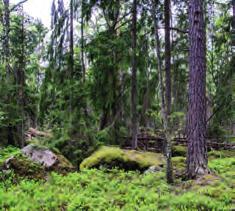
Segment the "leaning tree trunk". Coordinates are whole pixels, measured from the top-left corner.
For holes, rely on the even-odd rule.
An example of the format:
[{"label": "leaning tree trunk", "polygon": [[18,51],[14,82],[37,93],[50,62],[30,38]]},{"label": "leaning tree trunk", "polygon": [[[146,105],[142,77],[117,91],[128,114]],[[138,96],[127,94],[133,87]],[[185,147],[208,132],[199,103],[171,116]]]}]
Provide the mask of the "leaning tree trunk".
[{"label": "leaning tree trunk", "polygon": [[136,65],[137,59],[136,52],[137,34],[136,24],[137,20],[137,0],[133,0],[133,6],[132,11],[133,9],[132,20],[132,67],[131,90],[131,102],[132,120],[132,148],[135,149],[137,148],[137,127],[138,127],[137,123],[138,119],[137,115],[137,63]]},{"label": "leaning tree trunk", "polygon": [[204,175],[207,171],[207,153],[205,136],[206,132],[206,36],[204,15],[203,6],[203,0],[190,0],[189,5],[189,40],[190,44],[189,49],[189,101],[187,119],[187,125],[186,129],[187,133],[188,148],[187,157],[187,174],[189,178],[194,178],[198,175]]},{"label": "leaning tree trunk", "polygon": [[156,0],[152,0],[152,13],[154,24],[155,39],[156,43],[157,62],[158,66],[160,91],[161,105],[161,116],[162,116],[164,132],[166,141],[165,146],[165,153],[167,165],[166,166],[166,178],[168,183],[173,183],[173,178],[172,163],[171,159],[172,155],[171,138],[171,135],[169,126],[169,122],[165,100],[163,82],[163,77],[162,73],[163,71],[161,59],[160,42],[160,40],[158,30],[159,30],[158,26],[158,22],[156,18],[157,4]]}]

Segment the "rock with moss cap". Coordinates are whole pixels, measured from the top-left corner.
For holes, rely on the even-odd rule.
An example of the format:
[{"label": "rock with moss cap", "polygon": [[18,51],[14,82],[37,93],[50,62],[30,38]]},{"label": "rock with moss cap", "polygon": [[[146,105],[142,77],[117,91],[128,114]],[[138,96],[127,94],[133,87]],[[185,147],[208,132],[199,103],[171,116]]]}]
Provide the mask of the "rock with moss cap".
[{"label": "rock with moss cap", "polygon": [[84,160],[80,165],[80,170],[92,168],[98,168],[103,167],[109,169],[113,168],[117,168],[127,170],[137,170],[143,172],[151,167],[156,166],[154,167],[162,168],[164,164],[164,159],[163,155],[157,153],[147,152],[143,152],[132,150],[127,150],[121,149],[117,147],[101,147],[98,151],[94,152],[91,156]]},{"label": "rock with moss cap", "polygon": [[50,171],[54,171],[58,173],[65,174],[76,170],[71,163],[62,155],[58,153],[52,151],[47,148],[35,145],[29,145],[21,150],[14,148],[10,147],[0,151],[0,166],[2,171],[6,173],[10,171],[14,172],[15,176],[17,176],[32,179],[45,179]]},{"label": "rock with moss cap", "polygon": [[59,173],[65,173],[70,172],[75,170],[74,166],[62,155],[51,150],[43,146],[33,145],[35,144],[30,144],[22,149],[22,153],[27,157],[34,162],[41,164],[46,170],[51,171],[55,171]]}]

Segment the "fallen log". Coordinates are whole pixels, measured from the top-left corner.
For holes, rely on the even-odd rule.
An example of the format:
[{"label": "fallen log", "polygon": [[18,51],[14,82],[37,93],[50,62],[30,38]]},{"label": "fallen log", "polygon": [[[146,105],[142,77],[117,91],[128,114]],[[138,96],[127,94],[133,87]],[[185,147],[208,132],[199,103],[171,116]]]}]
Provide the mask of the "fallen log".
[{"label": "fallen log", "polygon": [[25,134],[27,138],[27,139],[31,139],[35,137],[40,137],[51,138],[52,136],[53,135],[49,132],[40,131],[37,129],[33,128],[29,128],[27,132]]},{"label": "fallen log", "polygon": [[[137,137],[138,143],[138,145],[140,149],[143,149],[147,151],[151,148],[151,152],[155,147],[155,151],[163,151],[164,149],[165,138],[154,136],[139,136]],[[207,137],[207,146],[209,150],[213,149],[218,150],[222,149],[229,150],[234,150],[235,148],[235,143],[223,142],[219,139]],[[187,145],[187,141],[185,137],[180,137],[182,138],[176,138],[172,140],[172,144],[175,145],[181,145],[185,146]],[[125,141],[123,145],[124,148],[132,146],[131,145],[131,137],[122,137]]]}]

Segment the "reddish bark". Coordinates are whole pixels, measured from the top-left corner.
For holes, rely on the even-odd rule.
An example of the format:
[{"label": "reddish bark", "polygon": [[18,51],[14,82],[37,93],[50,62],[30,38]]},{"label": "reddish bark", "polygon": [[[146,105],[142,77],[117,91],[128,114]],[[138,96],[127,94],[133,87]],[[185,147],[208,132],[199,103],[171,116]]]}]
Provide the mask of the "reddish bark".
[{"label": "reddish bark", "polygon": [[203,5],[203,0],[190,0],[189,5],[189,20],[190,24],[189,29],[189,40],[190,44],[189,55],[189,101],[187,119],[187,139],[188,143],[187,166],[187,173],[189,178],[194,178],[198,175],[206,174],[207,170],[207,154],[205,134],[206,134],[206,36],[204,16]]}]

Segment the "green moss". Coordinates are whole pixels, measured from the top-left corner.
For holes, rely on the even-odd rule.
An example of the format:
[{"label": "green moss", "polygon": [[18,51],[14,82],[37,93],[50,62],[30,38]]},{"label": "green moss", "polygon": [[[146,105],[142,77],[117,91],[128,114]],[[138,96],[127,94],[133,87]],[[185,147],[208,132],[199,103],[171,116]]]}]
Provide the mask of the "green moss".
[{"label": "green moss", "polygon": [[213,150],[209,152],[208,151],[208,155],[210,159],[221,158],[235,157],[235,150],[221,150],[217,151]]},{"label": "green moss", "polygon": [[59,161],[51,170],[51,171],[55,171],[55,172],[63,174],[67,174],[67,173],[75,171],[75,167],[62,155],[58,153],[56,155]]},{"label": "green moss", "polygon": [[22,154],[18,154],[11,158],[10,159],[8,163],[10,169],[13,171],[16,176],[22,177],[30,179],[45,179],[46,175],[46,171],[44,169],[40,164],[33,162],[23,155]]},{"label": "green moss", "polygon": [[172,157],[172,162],[173,168],[180,170],[178,169],[185,169],[186,165],[185,166],[186,158],[184,157],[177,156],[179,157]]},{"label": "green moss", "polygon": [[0,149],[0,166],[2,166],[4,164],[5,160],[6,160],[11,157],[14,156],[21,154],[21,153],[20,149],[13,147],[10,146],[2,149]]},{"label": "green moss", "polygon": [[102,166],[106,167],[107,168],[112,168],[116,167],[128,170],[138,170],[142,171],[150,167],[151,166],[163,166],[164,162],[163,160],[163,156],[160,154],[148,152],[141,152],[133,150],[123,150],[119,148],[115,147],[101,147],[101,148],[86,159],[81,163],[80,168],[82,170],[88,168],[96,168]]},{"label": "green moss", "polygon": [[[132,171],[125,172],[121,170],[114,169],[109,171],[103,170],[92,169],[81,172],[71,173],[65,176],[52,173],[47,181],[40,181],[24,180],[17,184],[11,183],[7,189],[3,189],[0,182],[0,210],[72,210],[70,211],[79,210],[138,210],[142,211],[169,210],[177,211],[186,210],[194,211],[199,210],[232,210],[233,202],[233,189],[228,187],[228,185],[221,180],[217,186],[212,186],[209,184],[202,186],[194,184],[194,181],[187,181],[188,185],[195,185],[191,188],[181,189],[179,193],[175,191],[180,189],[178,186],[170,186],[166,184],[165,177],[165,173],[161,172],[157,174],[142,174]],[[212,179],[210,176],[206,179]]]},{"label": "green moss", "polygon": [[185,146],[184,146],[176,145],[178,146],[173,146],[172,149],[172,155],[173,157],[182,156],[186,156],[187,150]]},{"label": "green moss", "polygon": [[192,192],[188,192],[174,197],[174,199],[169,200],[169,202],[171,209],[169,210],[174,210],[178,211],[185,210],[195,211],[200,210],[229,210],[230,206],[228,205],[223,201],[219,201],[215,199],[198,193]]},{"label": "green moss", "polygon": [[173,174],[175,177],[176,178],[180,178],[180,181],[182,177],[184,177],[186,165],[185,166],[186,158],[184,157],[177,156],[179,157],[172,157],[172,164],[173,170]]},{"label": "green moss", "polygon": [[[45,167],[38,163],[31,160],[24,155],[23,154],[20,149],[12,147],[8,147],[0,151],[0,168],[5,169],[7,169],[14,173],[15,177],[21,177],[31,179],[45,179],[48,171],[54,171],[63,174],[65,174],[72,171],[75,171],[75,169],[71,163],[62,155],[58,153],[56,153],[57,159],[58,157],[58,162],[50,169],[46,169]],[[46,147],[38,145],[34,145],[34,149],[35,148],[39,150],[44,150],[49,148],[46,148]],[[7,164],[6,166],[6,162],[7,160]]]},{"label": "green moss", "polygon": [[234,171],[235,173],[235,157],[230,157],[232,158],[224,158],[211,160],[209,163],[209,168],[220,174],[223,173],[225,173],[229,171]]}]

